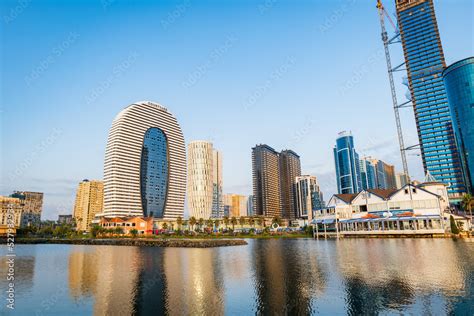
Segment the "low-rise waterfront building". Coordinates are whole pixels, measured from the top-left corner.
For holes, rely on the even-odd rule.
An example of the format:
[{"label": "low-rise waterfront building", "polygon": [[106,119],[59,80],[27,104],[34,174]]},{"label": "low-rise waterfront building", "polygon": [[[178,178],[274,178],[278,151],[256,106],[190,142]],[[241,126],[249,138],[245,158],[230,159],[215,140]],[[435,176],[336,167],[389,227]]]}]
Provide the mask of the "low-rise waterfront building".
[{"label": "low-rise waterfront building", "polygon": [[330,199],[326,208],[314,211],[312,224],[320,230],[331,230],[341,235],[398,235],[403,234],[407,235],[420,234],[443,234],[449,230],[449,200],[446,185],[438,182],[426,182],[418,185],[408,184],[399,190],[393,189],[374,189],[364,190],[356,194],[336,194]]},{"label": "low-rise waterfront building", "polygon": [[21,226],[22,213],[23,209],[20,198],[15,198],[3,196],[0,196],[0,235],[6,235],[9,228],[15,232],[17,228]]},{"label": "low-rise waterfront building", "polygon": [[112,229],[121,228],[125,235],[131,234],[131,231],[135,229],[138,235],[149,235],[153,234],[154,228],[154,219],[151,217],[146,218],[142,217],[138,217],[122,218],[118,217],[110,218],[102,217],[98,225],[106,229]]}]

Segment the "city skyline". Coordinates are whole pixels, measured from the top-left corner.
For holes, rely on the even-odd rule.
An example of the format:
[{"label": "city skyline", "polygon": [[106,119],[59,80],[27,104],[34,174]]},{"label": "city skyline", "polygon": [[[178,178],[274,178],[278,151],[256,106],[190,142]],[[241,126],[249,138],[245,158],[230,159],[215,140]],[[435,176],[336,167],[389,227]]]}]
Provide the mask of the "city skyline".
[{"label": "city skyline", "polygon": [[[302,18],[298,25],[289,28],[282,39],[297,46],[294,51],[287,48],[279,52],[262,48],[279,42],[274,37],[261,44],[253,42],[257,37],[239,33],[243,26],[236,25],[213,33],[192,58],[183,59],[175,73],[154,56],[143,51],[135,55],[128,45],[119,46],[121,52],[95,53],[96,60],[91,66],[105,63],[90,77],[91,56],[78,55],[92,34],[74,19],[61,32],[55,31],[38,42],[36,51],[25,53],[24,65],[14,56],[16,49],[6,50],[4,55],[5,65],[4,104],[2,108],[2,148],[12,148],[20,137],[23,145],[2,157],[2,194],[6,195],[15,190],[45,191],[44,217],[50,219],[72,211],[76,184],[83,178],[103,178],[102,169],[108,130],[115,114],[128,104],[140,99],[151,99],[167,105],[182,125],[186,143],[194,139],[211,139],[224,154],[224,191],[250,195],[252,186],[250,148],[258,143],[268,143],[278,148],[294,150],[300,154],[304,173],[317,175],[323,192],[328,196],[335,192],[334,173],[331,149],[336,134],[341,130],[352,130],[360,145],[356,147],[362,155],[371,155],[395,165],[401,171],[383,57],[377,56],[372,64],[368,58],[382,49],[375,5],[355,6],[342,1],[322,4],[310,32],[307,28],[311,14],[302,12],[302,7],[291,8],[291,12]],[[454,33],[470,29],[469,8],[473,3],[461,1],[453,5],[436,2],[436,12],[447,65],[472,54],[472,44],[461,41]],[[283,27],[269,21],[284,14],[289,4],[284,2],[262,7],[239,4],[235,15],[253,12],[249,23],[265,26],[266,31]],[[164,5],[159,21],[169,22],[158,26],[164,34],[175,35],[203,14],[203,7],[189,7],[176,20],[166,20],[180,2]],[[7,25],[3,40],[4,45],[19,48],[33,40],[12,39],[14,34],[30,31],[28,24],[37,20],[40,9],[33,4]],[[348,62],[337,58],[345,55],[338,53],[332,58],[317,43],[333,44],[340,40],[360,41],[359,33],[347,39],[348,25],[357,25],[362,33],[371,31],[362,37],[368,46],[352,51]],[[127,5],[117,2],[106,8],[92,8],[95,14],[109,14],[104,26],[117,20]],[[142,88],[128,80],[146,83],[153,71],[146,71],[144,79],[137,75],[150,65],[172,80],[170,84],[159,80]],[[305,70],[323,67],[328,59],[341,65],[321,81]],[[237,57],[250,42],[261,55],[248,63]],[[412,176],[422,178],[421,158],[411,155],[409,162]],[[245,73],[235,69],[250,66],[257,75],[245,85],[237,82]],[[234,89],[211,95],[214,82],[223,80]],[[334,124],[333,118],[324,123],[315,112],[320,112],[331,118],[339,112],[348,114]],[[344,13],[332,25],[327,23],[338,9]],[[68,19],[75,6],[57,7],[67,12],[61,19]],[[306,30],[299,41],[288,39],[301,29]],[[277,126],[288,115],[294,115],[284,129]],[[42,21],[35,33],[50,27],[52,22]],[[415,127],[409,127],[408,141],[416,140]],[[248,133],[235,133],[235,127],[243,125]],[[231,13],[229,7],[216,6],[224,11],[222,18]],[[69,78],[59,69],[65,67],[72,72]],[[80,85],[89,80],[81,89],[72,84],[75,77]],[[28,128],[17,126],[19,115]],[[375,98],[369,101],[364,97],[370,90]],[[223,70],[228,68],[235,75],[228,78]],[[395,13],[392,2],[386,1],[391,13]],[[413,112],[408,112],[409,124],[413,124]],[[202,31],[211,29],[213,22],[208,22]],[[76,148],[82,145],[89,150],[83,153]],[[198,100],[199,111],[190,99]],[[77,4],[79,12],[84,14],[84,7]],[[376,136],[366,126],[377,129]],[[82,66],[88,66],[88,73],[82,72]],[[90,120],[87,130],[79,131]],[[222,112],[217,118],[208,114]],[[20,93],[26,87],[31,93]],[[343,4],[349,5],[349,9],[341,9]],[[45,59],[47,67],[39,67]],[[169,44],[171,39],[167,37],[163,42]],[[264,62],[263,55],[272,57]],[[93,117],[84,118],[88,111]],[[198,70],[204,64],[204,73]],[[366,113],[355,117],[356,112]],[[127,44],[135,44],[130,38]],[[173,49],[183,48],[176,44]],[[305,92],[304,97],[295,97]],[[80,30],[75,34],[74,26]],[[334,87],[330,91],[326,84]]]}]

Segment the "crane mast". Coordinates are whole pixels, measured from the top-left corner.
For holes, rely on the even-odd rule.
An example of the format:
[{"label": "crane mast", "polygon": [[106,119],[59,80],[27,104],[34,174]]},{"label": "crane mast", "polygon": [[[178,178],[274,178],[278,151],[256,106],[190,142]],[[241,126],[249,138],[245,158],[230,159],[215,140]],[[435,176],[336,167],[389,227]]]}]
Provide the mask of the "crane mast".
[{"label": "crane mast", "polygon": [[[406,148],[404,142],[400,116],[399,111],[400,105],[399,107],[394,83],[393,72],[400,67],[392,68],[392,65],[389,48],[389,44],[396,38],[400,35],[393,22],[388,14],[385,9],[380,0],[377,0],[377,7],[379,15],[382,33],[381,33],[384,46],[385,53],[387,66],[392,98],[393,107],[394,111],[398,137],[401,157],[404,174],[406,175],[408,182],[410,182],[410,178],[406,156]],[[396,34],[394,38],[390,39],[389,40],[385,25],[385,14],[392,25],[395,29]]]}]

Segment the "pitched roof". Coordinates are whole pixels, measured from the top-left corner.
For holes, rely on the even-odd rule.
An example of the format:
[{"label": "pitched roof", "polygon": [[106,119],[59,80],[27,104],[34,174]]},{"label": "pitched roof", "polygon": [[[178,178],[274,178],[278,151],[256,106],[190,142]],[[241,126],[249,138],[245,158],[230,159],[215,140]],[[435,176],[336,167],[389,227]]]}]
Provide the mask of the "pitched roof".
[{"label": "pitched roof", "polygon": [[336,194],[333,196],[335,196],[343,201],[347,203],[349,203],[358,195],[356,194]]},{"label": "pitched roof", "polygon": [[367,191],[380,197],[384,199],[387,199],[392,195],[398,191],[397,189],[368,189]]}]

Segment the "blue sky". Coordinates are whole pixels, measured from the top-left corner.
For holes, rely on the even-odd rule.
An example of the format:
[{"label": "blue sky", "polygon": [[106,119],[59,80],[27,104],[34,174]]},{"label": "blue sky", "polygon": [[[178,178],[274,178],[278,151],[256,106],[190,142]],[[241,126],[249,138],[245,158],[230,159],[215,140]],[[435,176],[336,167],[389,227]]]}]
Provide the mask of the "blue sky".
[{"label": "blue sky", "polygon": [[[360,155],[370,155],[394,164],[400,171],[400,161],[386,68],[375,1],[356,0],[284,1],[280,0],[202,1],[77,0],[63,1],[41,0],[1,1],[1,146],[2,150],[0,194],[6,195],[15,190],[31,190],[45,192],[44,218],[56,219],[58,214],[71,213],[77,184],[84,178],[101,179],[103,175],[103,162],[108,131],[115,114],[134,101],[151,100],[166,106],[179,120],[187,142],[197,139],[209,139],[224,155],[224,192],[251,194],[251,147],[263,142],[279,150],[289,147],[301,155],[303,173],[317,175],[327,198],[336,191],[332,150],[338,131],[351,130]],[[447,64],[473,55],[473,2],[469,0],[434,1]],[[417,140],[412,110],[402,112],[407,144],[415,144]],[[416,179],[423,177],[420,157],[414,152],[409,155],[410,172]],[[402,62],[401,46],[394,46],[391,53],[395,64]],[[396,77],[400,101],[404,99],[405,90],[400,77]],[[386,6],[393,15],[393,1],[386,0]]]}]

